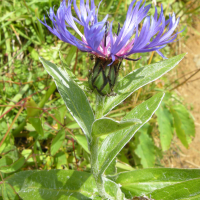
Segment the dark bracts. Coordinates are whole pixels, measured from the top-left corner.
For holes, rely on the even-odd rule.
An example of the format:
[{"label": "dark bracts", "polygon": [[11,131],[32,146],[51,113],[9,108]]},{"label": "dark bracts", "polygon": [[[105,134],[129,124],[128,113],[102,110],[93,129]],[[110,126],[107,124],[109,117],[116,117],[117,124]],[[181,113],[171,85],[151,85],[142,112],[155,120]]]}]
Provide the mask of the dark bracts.
[{"label": "dark bracts", "polygon": [[95,90],[100,94],[103,96],[106,95],[110,95],[113,91],[113,89],[115,85],[117,80],[118,74],[122,60],[116,60],[116,61],[112,63],[112,60],[98,57],[95,58],[95,63],[94,67],[90,73],[88,79],[90,88],[93,90]]}]

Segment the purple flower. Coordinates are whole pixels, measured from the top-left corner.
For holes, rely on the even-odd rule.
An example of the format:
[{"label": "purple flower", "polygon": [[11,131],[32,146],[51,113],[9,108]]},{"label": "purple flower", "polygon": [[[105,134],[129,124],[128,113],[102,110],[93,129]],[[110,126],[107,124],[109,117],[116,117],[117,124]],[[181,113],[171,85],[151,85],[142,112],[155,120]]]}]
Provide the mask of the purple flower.
[{"label": "purple flower", "polygon": [[[176,20],[175,15],[169,16],[169,20],[165,20],[162,6],[160,16],[158,16],[156,7],[154,16],[149,16],[148,13],[151,5],[146,6],[142,2],[143,0],[136,2],[136,0],[132,1],[129,7],[124,25],[120,28],[120,24],[118,24],[118,29],[117,33],[113,33],[113,21],[109,25],[108,18],[108,14],[102,21],[98,21],[98,9],[100,5],[96,8],[93,0],[89,4],[89,0],[83,1],[85,0],[80,0],[80,10],[76,4],[76,0],[68,0],[68,5],[66,5],[65,0],[63,0],[56,14],[51,7],[49,17],[53,24],[53,27],[48,26],[44,17],[44,22],[40,21],[43,24],[55,35],[61,40],[75,46],[80,50],[84,52],[88,52],[94,55],[95,59],[95,64],[88,77],[88,82],[91,89],[97,92],[101,95],[112,95],[117,79],[121,63],[123,59],[131,60],[135,61],[139,59],[131,59],[128,57],[132,54],[155,51],[161,56],[165,58],[163,54],[159,50],[169,43],[174,41],[176,39],[178,32],[174,34],[174,31],[179,23],[179,19]],[[69,31],[73,29],[79,36],[80,40]],[[77,18],[73,17],[72,12],[72,6],[77,16]],[[78,27],[82,26],[85,31],[80,31]],[[141,29],[138,27],[143,20],[143,24]]]},{"label": "purple flower", "polygon": [[[156,6],[154,16],[149,16],[148,13],[151,5],[145,6],[141,0],[137,2],[135,0],[130,4],[124,24],[120,30],[120,25],[119,23],[117,33],[113,33],[112,29],[113,27],[113,22],[111,22],[109,27],[108,14],[102,21],[98,21],[98,9],[95,5],[93,0],[89,4],[89,0],[83,1],[85,0],[80,0],[80,11],[76,4],[76,0],[68,0],[68,4],[67,6],[65,0],[63,0],[56,14],[54,12],[52,8],[50,8],[49,17],[53,24],[53,27],[48,26],[44,16],[44,22],[40,21],[44,26],[61,40],[75,46],[80,50],[84,52],[88,52],[98,57],[104,58],[108,60],[112,60],[111,64],[116,60],[127,59],[129,60],[128,56],[135,53],[139,53],[155,51],[161,56],[165,58],[163,54],[159,50],[167,44],[172,42],[176,39],[178,32],[173,34],[179,22],[179,17],[177,20],[174,13],[168,20],[165,20],[162,6],[160,16],[158,15]],[[81,39],[79,39],[69,32],[71,28],[79,35]],[[77,24],[81,25],[84,29],[83,33],[78,29]],[[77,16],[76,19],[72,14],[72,7],[73,7]],[[139,25],[142,21],[144,20],[141,30],[139,32]]]}]

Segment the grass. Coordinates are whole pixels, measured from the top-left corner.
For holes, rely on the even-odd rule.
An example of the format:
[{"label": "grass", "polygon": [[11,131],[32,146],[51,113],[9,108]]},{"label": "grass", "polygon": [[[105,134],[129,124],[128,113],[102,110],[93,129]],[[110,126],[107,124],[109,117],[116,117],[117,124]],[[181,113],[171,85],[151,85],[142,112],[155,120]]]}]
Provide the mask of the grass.
[{"label": "grass", "polygon": [[[26,159],[26,163],[22,168],[31,169],[48,169],[52,168],[89,169],[88,154],[71,135],[82,135],[81,131],[65,107],[63,102],[51,78],[44,70],[39,60],[39,56],[43,57],[47,60],[59,65],[61,64],[60,57],[62,58],[64,65],[71,69],[79,80],[86,81],[89,70],[93,64],[88,55],[77,50],[77,48],[64,43],[60,41],[54,36],[49,33],[47,29],[38,22],[37,18],[42,19],[49,7],[54,5],[58,6],[59,1],[55,0],[46,0],[41,2],[37,0],[27,1],[23,0],[13,1],[2,1],[0,8],[0,20],[1,24],[0,33],[0,56],[1,62],[0,72],[1,76],[0,83],[0,136],[1,140],[0,149],[0,157],[7,156],[11,157],[14,161],[23,155]],[[168,78],[163,78],[159,82],[153,83],[139,90],[126,100],[124,104],[117,107],[109,116],[119,120],[131,109],[146,99],[150,97],[159,90],[165,90],[165,86],[170,84]],[[181,18],[180,28],[186,25],[191,26],[191,15],[195,15],[199,13],[199,5],[197,1],[174,1],[176,0],[164,1],[157,2],[159,9],[162,2],[166,15],[171,14],[174,10]],[[110,13],[110,22],[114,17],[115,23],[119,22],[122,24],[125,19],[125,15],[130,1],[111,1],[107,0],[102,2],[99,13],[101,18],[106,13]],[[146,53],[138,63],[123,61],[120,76],[124,76],[132,70],[143,66],[147,63],[149,64],[162,60],[159,56],[153,53]],[[135,167],[142,167],[138,156],[133,151],[136,147],[135,142],[136,138],[122,151],[118,159]],[[51,156],[51,144],[61,126],[66,127],[66,137],[55,156]],[[28,119],[30,112],[33,117],[38,119],[42,126],[44,135],[39,134]],[[159,142],[159,133],[156,118],[153,118],[150,123],[150,128],[156,131],[148,133],[152,139],[155,135]],[[159,144],[155,148],[155,154],[157,158],[154,164],[159,166],[162,155],[162,151]],[[175,45],[171,47],[167,46],[164,51],[165,56],[170,56],[175,54]],[[86,91],[92,100],[94,97],[91,93]],[[122,167],[118,170],[123,170],[127,167],[124,164],[124,169]],[[62,159],[64,154],[64,165]],[[140,55],[133,55],[134,58]],[[172,97],[169,95],[169,102]],[[153,7],[150,12],[153,13]]]}]

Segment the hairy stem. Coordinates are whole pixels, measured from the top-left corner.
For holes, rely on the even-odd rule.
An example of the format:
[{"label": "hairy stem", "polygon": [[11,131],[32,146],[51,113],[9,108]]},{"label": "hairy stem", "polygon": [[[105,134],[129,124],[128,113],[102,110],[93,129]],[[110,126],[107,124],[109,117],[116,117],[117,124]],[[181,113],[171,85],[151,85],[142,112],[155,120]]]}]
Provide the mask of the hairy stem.
[{"label": "hairy stem", "polygon": [[[99,171],[98,156],[98,148],[99,138],[95,136],[91,136],[91,147],[90,145],[91,153],[91,166],[93,175],[95,179],[99,194],[104,198],[108,198],[107,197],[104,187],[103,180],[101,175],[99,175]],[[95,118],[98,119],[102,117],[103,115],[103,109],[105,97],[98,94],[96,96],[96,109]]]},{"label": "hairy stem", "polygon": [[103,115],[103,109],[105,97],[98,94],[96,96],[96,106],[95,119],[98,119],[102,117]]}]

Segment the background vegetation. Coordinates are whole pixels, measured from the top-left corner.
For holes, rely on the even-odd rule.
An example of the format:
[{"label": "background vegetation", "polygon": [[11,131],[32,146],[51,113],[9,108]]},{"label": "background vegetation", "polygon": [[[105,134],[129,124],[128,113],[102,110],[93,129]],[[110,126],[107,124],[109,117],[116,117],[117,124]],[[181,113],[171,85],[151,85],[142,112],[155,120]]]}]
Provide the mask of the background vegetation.
[{"label": "background vegetation", "polygon": [[[43,15],[47,15],[47,11],[55,4],[55,11],[59,5],[60,0],[7,0],[0,3],[0,59],[0,72],[1,76],[0,81],[0,166],[1,178],[5,178],[17,170],[32,169],[63,169],[90,170],[89,160],[90,156],[87,148],[87,144],[82,132],[66,108],[51,78],[44,69],[39,60],[39,56],[73,71],[76,77],[81,81],[92,103],[94,98],[93,94],[87,88],[87,75],[93,64],[88,54],[78,51],[76,47],[71,46],[59,40],[54,36],[42,25],[38,22],[37,18],[43,20]],[[120,120],[126,113],[134,107],[150,97],[158,91],[166,91],[165,99],[153,118],[144,126],[121,152],[117,159],[117,171],[130,170],[134,168],[142,168],[158,166],[160,167],[164,166],[162,161],[163,155],[177,149],[172,139],[177,136],[185,147],[189,145],[195,135],[194,121],[188,109],[182,103],[182,98],[175,93],[174,89],[178,87],[180,83],[176,78],[176,70],[157,81],[137,91],[122,104],[109,114],[110,117]],[[192,25],[193,21],[193,16],[198,14],[200,9],[199,2],[194,0],[187,1],[183,0],[175,0],[163,1],[159,0],[157,3],[158,8],[163,5],[166,16],[175,12],[181,19],[179,26],[179,31],[186,27],[186,30],[179,36],[178,41],[163,49],[164,56],[171,57],[179,52],[179,43],[187,40],[187,27]],[[116,29],[118,21],[122,25],[125,19],[128,6],[131,2],[130,0],[105,0],[100,7],[100,18],[109,12],[110,17],[110,21],[115,17]],[[162,60],[157,54],[151,53],[142,54],[142,58],[139,62],[123,61],[120,76],[124,76],[129,72],[146,64],[158,62]],[[131,57],[136,58],[141,55],[138,54]],[[59,131],[61,127],[64,127],[65,131]],[[152,5],[151,14],[155,11]],[[147,1],[147,4],[152,3],[152,1]],[[46,18],[49,24],[51,22]]]}]

